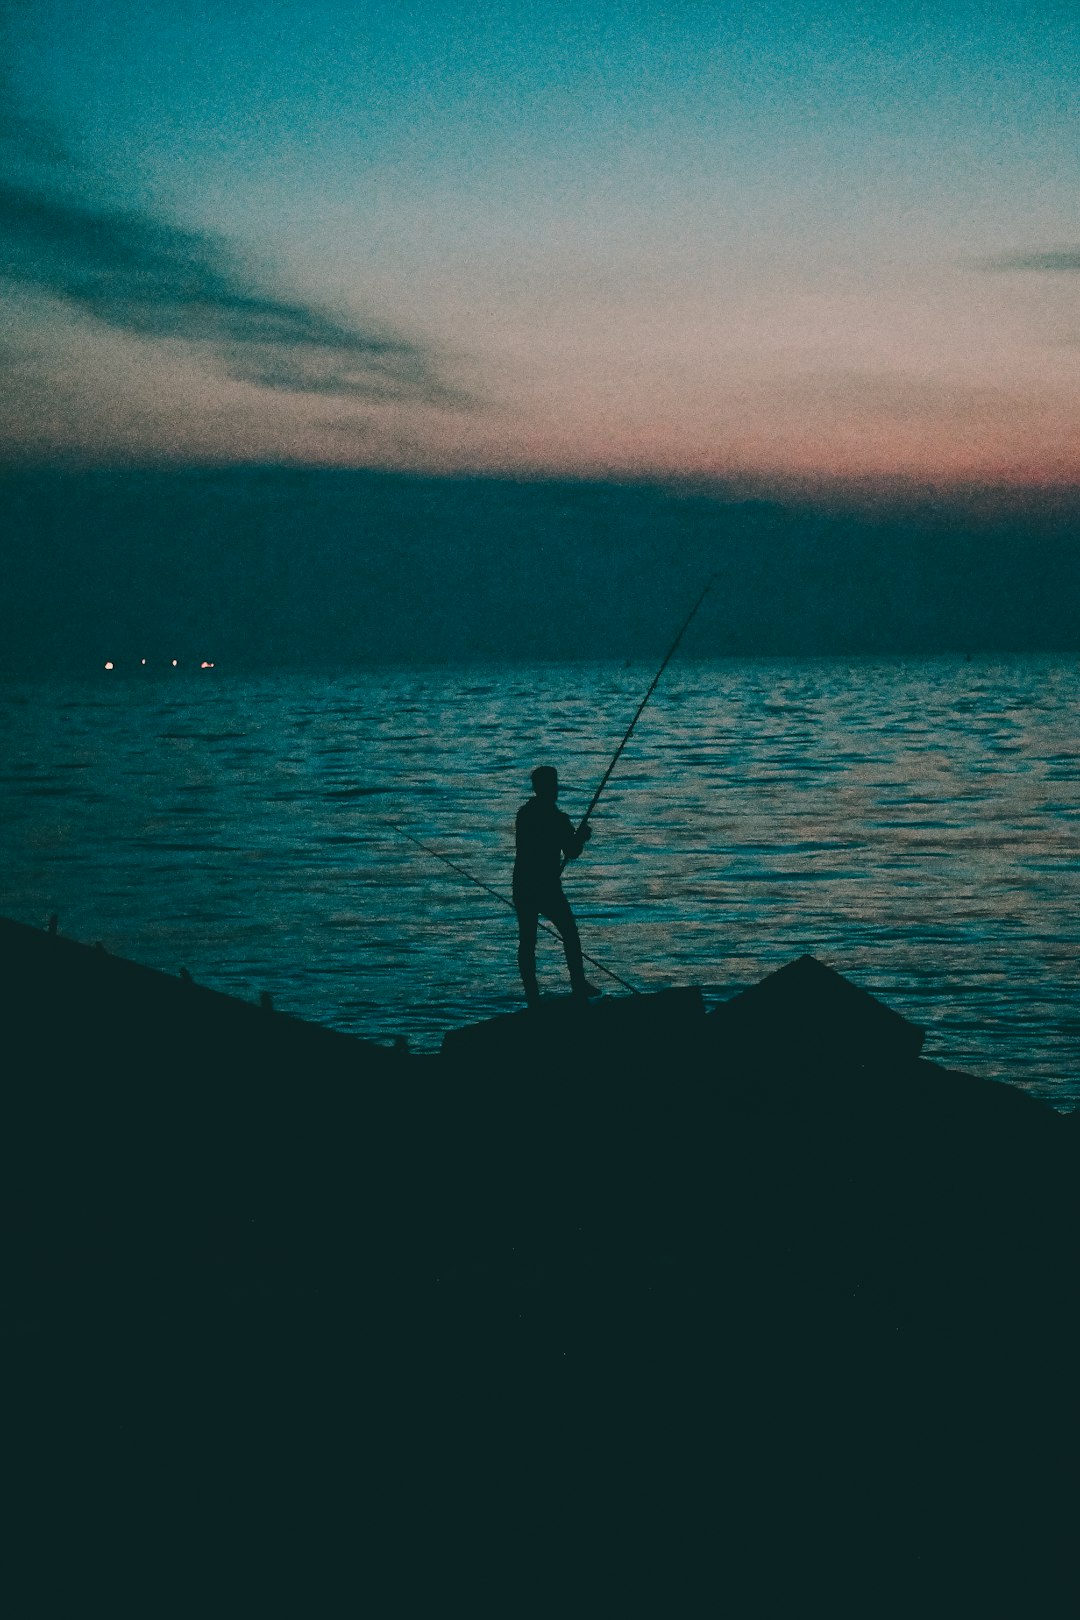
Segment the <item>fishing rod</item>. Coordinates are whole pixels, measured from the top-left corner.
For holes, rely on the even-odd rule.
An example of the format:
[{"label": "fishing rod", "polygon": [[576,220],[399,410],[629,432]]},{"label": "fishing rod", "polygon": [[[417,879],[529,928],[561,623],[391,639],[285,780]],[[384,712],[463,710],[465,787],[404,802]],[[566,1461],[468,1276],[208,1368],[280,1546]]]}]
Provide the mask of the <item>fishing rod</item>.
[{"label": "fishing rod", "polygon": [[[714,576],[709,579],[675,637],[637,709],[608,766],[579,825],[579,831],[587,824],[622,753],[627,745],[641,715],[657,687],[661,678],[712,586]],[[384,824],[504,905],[516,910],[513,901],[476,877],[461,865],[426,843],[395,822],[384,820]],[[632,994],[641,994],[634,987],[583,951],[583,959]],[[541,922],[540,927],[550,936],[561,940],[561,936],[555,928]],[[560,872],[567,863],[564,858]]]},{"label": "fishing rod", "polygon": [[587,824],[622,753],[627,745],[641,715],[658,685],[665,670],[678,648],[686,632],[712,587],[716,575],[709,579],[671,644],[602,777],[578,828],[579,832]]},{"label": "fishing rod", "polygon": [[[476,877],[462,866],[431,846],[423,842],[405,828],[392,821],[384,820],[382,824],[393,829],[426,853],[438,860],[492,897],[511,909],[516,910],[513,901]],[[583,960],[635,996],[641,993],[633,986],[583,951]],[[541,922],[539,926],[548,935],[561,941],[562,937],[555,928]]]}]

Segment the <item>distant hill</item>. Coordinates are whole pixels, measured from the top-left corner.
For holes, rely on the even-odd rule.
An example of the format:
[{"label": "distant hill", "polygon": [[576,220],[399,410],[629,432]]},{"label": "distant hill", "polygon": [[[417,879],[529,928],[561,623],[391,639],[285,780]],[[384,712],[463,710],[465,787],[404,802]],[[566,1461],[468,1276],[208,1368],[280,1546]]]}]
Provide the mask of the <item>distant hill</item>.
[{"label": "distant hill", "polygon": [[687,641],[690,656],[1080,649],[1080,499],[997,508],[991,495],[976,507],[929,502],[873,511],[749,500],[642,485],[539,482],[281,468],[183,470],[5,471],[0,477],[0,539],[5,580],[0,602],[0,664],[8,668],[72,668],[141,657],[213,658],[221,667],[252,668],[430,660],[651,657],[660,651],[706,576],[716,571],[718,586]]}]

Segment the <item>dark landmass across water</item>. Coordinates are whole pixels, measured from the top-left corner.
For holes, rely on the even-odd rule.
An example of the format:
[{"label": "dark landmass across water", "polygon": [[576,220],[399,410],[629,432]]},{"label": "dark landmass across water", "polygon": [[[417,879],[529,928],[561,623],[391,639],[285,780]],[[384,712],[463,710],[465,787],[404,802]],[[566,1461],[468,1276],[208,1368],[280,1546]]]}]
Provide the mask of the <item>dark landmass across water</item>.
[{"label": "dark landmass across water", "polygon": [[0,666],[22,672],[180,659],[248,669],[382,662],[654,658],[706,578],[716,571],[719,583],[685,650],[702,655],[794,655],[1077,650],[1080,646],[1080,494],[1066,491],[1041,499],[988,490],[981,499],[929,497],[861,507],[834,501],[741,499],[722,491],[594,482],[552,482],[271,467],[68,471],[8,469],[0,473],[0,533],[6,588],[0,603]]},{"label": "dark landmass across water", "polygon": [[[988,1595],[1010,1612],[1051,1613],[1048,1595],[1072,1568],[1076,1402],[1080,1115],[1062,1116],[1019,1091],[920,1060],[921,1031],[807,957],[708,1014],[693,989],[579,1007],[565,1001],[459,1032],[429,1059],[354,1040],[6,921],[0,931],[7,1071],[2,1091],[8,1381],[17,1399],[11,1453],[24,1509],[55,1524],[57,1492],[71,1494],[87,1544],[119,1537],[153,1613],[170,1579],[155,1552],[164,1525],[199,1547],[250,1548],[245,1585],[221,1604],[282,1601],[275,1543],[346,1534],[356,1551],[356,1598],[380,1613],[430,1613],[432,1603],[489,1613],[788,1612],[816,1597],[836,1613],[963,1612]],[[318,1558],[306,1565],[308,1610],[321,1609]]]}]

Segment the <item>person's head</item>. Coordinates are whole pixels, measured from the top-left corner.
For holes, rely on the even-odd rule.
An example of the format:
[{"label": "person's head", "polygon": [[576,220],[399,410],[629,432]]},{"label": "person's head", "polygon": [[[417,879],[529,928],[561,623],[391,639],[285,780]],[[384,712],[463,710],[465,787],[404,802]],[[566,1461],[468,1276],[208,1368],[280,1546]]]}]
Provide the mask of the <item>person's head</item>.
[{"label": "person's head", "polygon": [[542,766],[535,769],[531,774],[532,785],[537,798],[544,800],[553,800],[557,798],[559,789],[557,772],[555,768],[548,766]]}]

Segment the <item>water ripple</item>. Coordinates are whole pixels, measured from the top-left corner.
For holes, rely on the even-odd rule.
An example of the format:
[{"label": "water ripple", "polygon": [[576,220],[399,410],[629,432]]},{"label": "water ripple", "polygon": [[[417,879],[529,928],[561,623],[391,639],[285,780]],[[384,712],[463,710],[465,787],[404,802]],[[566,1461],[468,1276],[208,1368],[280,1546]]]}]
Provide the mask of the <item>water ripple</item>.
[{"label": "water ripple", "polygon": [[[59,911],[65,932],[248,997],[268,988],[282,1008],[381,1039],[404,1032],[419,1048],[436,1045],[446,1027],[518,1006],[512,912],[402,839],[385,823],[396,820],[505,895],[509,887],[513,816],[536,762],[558,763],[570,814],[583,810],[652,674],[645,666],[545,666],[457,671],[409,670],[199,681],[190,687],[18,682],[0,689],[5,748],[0,817],[6,912],[36,923]],[[1080,862],[1080,754],[1075,743],[1080,672],[1076,659],[673,663],[600,802],[591,847],[566,875],[589,951],[642,989],[696,979],[713,997],[731,993],[808,948],[929,1027],[927,1055],[1080,1105]],[[546,940],[540,954],[544,981],[562,988],[559,947]]]}]

